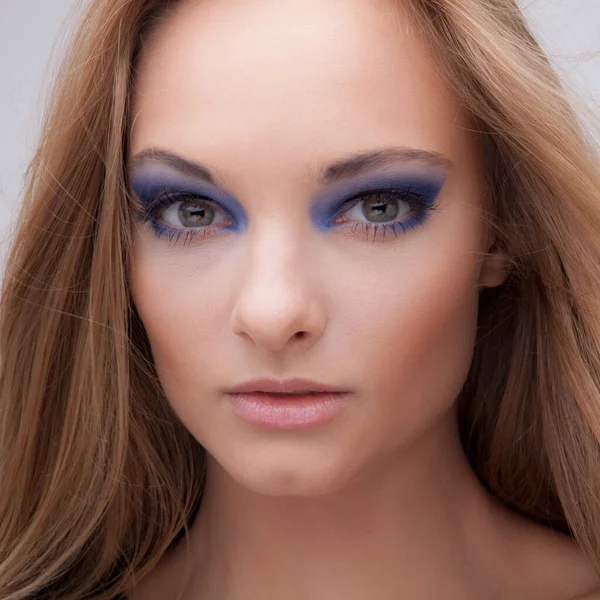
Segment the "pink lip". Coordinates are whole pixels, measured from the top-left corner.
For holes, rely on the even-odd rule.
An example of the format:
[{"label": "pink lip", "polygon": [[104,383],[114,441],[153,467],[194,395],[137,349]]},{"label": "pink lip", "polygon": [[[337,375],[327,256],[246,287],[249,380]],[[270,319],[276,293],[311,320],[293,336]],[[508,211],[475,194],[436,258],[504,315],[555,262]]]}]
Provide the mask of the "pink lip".
[{"label": "pink lip", "polygon": [[265,392],[277,394],[281,394],[297,392],[316,392],[339,393],[347,393],[352,390],[337,387],[301,378],[291,378],[286,380],[268,379],[258,379],[245,382],[226,391],[229,393],[244,393]]},{"label": "pink lip", "polygon": [[289,429],[310,427],[325,423],[335,418],[345,408],[353,394],[329,392],[312,394],[294,395],[257,392],[253,393],[230,393],[226,395],[231,407],[236,414],[249,423],[266,427]]}]

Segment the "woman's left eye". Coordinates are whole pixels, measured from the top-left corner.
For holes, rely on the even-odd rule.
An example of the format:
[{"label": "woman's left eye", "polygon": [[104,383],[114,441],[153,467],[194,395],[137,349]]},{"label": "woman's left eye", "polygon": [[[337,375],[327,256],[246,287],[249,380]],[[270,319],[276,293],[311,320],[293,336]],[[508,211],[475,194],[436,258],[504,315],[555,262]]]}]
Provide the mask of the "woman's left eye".
[{"label": "woman's left eye", "polygon": [[396,219],[404,217],[412,210],[411,206],[406,202],[387,193],[372,193],[367,196],[361,198],[350,210],[345,215],[357,220],[362,220],[363,218],[372,219],[371,223],[387,223]]},{"label": "woman's left eye", "polygon": [[[430,213],[437,208],[436,203],[414,192],[406,191],[385,191],[366,192],[345,202],[341,210],[332,221],[332,225],[354,223],[353,231],[360,227],[368,233],[372,227],[374,231],[374,240],[378,230],[382,231],[384,236],[387,229],[392,230],[396,235],[398,230],[405,232],[409,229],[422,224]],[[350,208],[344,208],[349,204]]]}]

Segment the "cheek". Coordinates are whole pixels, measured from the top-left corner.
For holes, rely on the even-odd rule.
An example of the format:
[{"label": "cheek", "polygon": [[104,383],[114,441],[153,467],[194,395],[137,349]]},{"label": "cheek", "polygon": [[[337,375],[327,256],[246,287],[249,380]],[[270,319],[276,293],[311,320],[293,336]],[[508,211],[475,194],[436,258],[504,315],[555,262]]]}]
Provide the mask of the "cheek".
[{"label": "cheek", "polygon": [[209,265],[210,259],[198,253],[193,261],[178,255],[181,251],[172,252],[162,240],[157,244],[153,241],[147,246],[139,238],[134,244],[130,284],[132,296],[148,336],[155,364],[167,397],[183,400],[192,391],[202,389],[210,379],[212,370],[209,358],[217,345],[217,341],[230,310],[223,301],[223,270],[213,273]]},{"label": "cheek", "polygon": [[419,278],[420,288],[416,288],[411,295],[381,297],[381,315],[387,315],[387,323],[393,323],[393,327],[383,328],[369,340],[364,340],[365,351],[361,354],[369,366],[369,381],[375,387],[373,396],[388,400],[381,405],[391,418],[401,422],[411,430],[421,421],[427,420],[433,414],[447,409],[454,401],[466,377],[471,362],[476,330],[478,293],[469,277],[455,278],[451,281],[442,276],[438,279],[430,278]]},{"label": "cheek", "polygon": [[[339,326],[352,333],[340,347],[347,349],[344,363],[349,373],[358,374],[367,398],[377,400],[367,404],[368,419],[377,424],[377,435],[387,439],[391,445],[416,436],[439,416],[451,408],[465,380],[471,363],[477,328],[479,291],[476,285],[479,269],[477,228],[473,227],[468,236],[456,236],[452,242],[437,238],[440,247],[415,247],[397,256],[393,269],[383,271],[362,269],[356,278],[361,285],[348,285],[346,305],[347,321]],[[360,328],[350,324],[360,323]]]}]

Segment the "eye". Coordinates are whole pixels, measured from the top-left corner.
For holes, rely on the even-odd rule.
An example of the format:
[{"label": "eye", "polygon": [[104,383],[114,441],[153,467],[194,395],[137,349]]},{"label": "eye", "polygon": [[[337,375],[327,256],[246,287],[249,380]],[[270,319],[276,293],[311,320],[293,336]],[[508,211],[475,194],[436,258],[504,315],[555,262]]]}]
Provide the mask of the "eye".
[{"label": "eye", "polygon": [[[398,219],[405,219],[409,214],[415,210],[407,199],[401,199],[397,193],[380,192],[363,195],[360,199],[353,199],[351,208],[344,212],[344,220],[352,219],[360,221],[366,218],[368,223],[379,224],[389,224]],[[418,206],[422,207],[422,202],[418,202]]]},{"label": "eye", "polygon": [[360,227],[365,231],[368,239],[370,230],[374,230],[373,242],[379,231],[384,242],[386,232],[391,230],[396,238],[399,230],[405,233],[418,225],[422,225],[428,217],[437,207],[434,197],[425,196],[414,191],[410,189],[388,189],[365,192],[351,198],[342,205],[342,209],[332,221],[332,225],[345,224],[354,224],[352,234]]},{"label": "eye", "polygon": [[191,196],[179,196],[179,198],[191,198],[189,199],[180,199],[175,201],[157,215],[157,220],[163,222],[172,229],[191,228],[202,228],[222,225],[228,223],[228,217],[211,201]]},{"label": "eye", "polygon": [[370,239],[368,234],[373,231],[373,243],[379,234],[382,241],[386,242],[386,233],[391,232],[394,236],[387,236],[387,240],[398,237],[398,232],[405,233],[418,226],[422,226],[433,211],[437,210],[436,195],[424,195],[411,189],[386,188],[361,193],[347,200],[330,223],[335,227],[339,225],[342,230],[351,229],[350,235],[354,236],[359,228],[366,234],[366,240]]}]

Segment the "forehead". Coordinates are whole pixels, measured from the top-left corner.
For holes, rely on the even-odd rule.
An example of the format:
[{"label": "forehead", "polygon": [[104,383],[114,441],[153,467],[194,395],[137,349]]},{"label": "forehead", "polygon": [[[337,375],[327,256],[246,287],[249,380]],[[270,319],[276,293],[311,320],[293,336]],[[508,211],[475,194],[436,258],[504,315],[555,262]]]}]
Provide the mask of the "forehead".
[{"label": "forehead", "polygon": [[465,120],[429,52],[429,48],[403,7],[392,7],[387,0],[235,0],[227,1],[203,0],[180,3],[146,43],[137,71],[133,95],[132,153],[153,146],[167,147],[191,158],[202,156],[226,161],[255,162],[253,172],[272,172],[274,164],[285,166],[287,160],[310,162],[373,146],[400,144],[451,155],[464,146],[466,135]]}]

